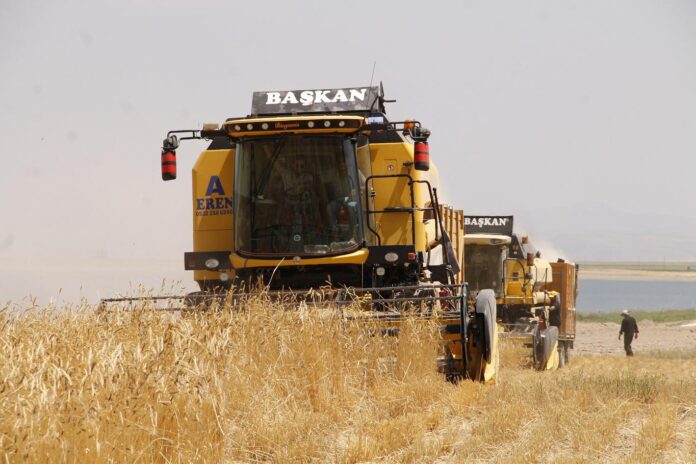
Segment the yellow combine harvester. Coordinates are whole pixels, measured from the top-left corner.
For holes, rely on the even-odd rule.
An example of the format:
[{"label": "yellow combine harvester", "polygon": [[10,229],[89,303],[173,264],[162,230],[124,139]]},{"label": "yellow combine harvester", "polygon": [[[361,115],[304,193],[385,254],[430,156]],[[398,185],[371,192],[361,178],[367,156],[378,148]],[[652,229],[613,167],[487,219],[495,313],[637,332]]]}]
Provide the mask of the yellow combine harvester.
[{"label": "yellow combine harvester", "polygon": [[497,303],[497,317],[506,338],[523,343],[532,348],[532,358],[536,369],[544,370],[562,367],[569,359],[569,349],[573,348],[575,337],[575,304],[577,296],[577,265],[561,260],[554,263],[549,263],[525,236],[521,237],[513,233],[513,216],[467,216],[465,220],[465,252],[469,297],[474,298],[481,289],[490,288],[494,291]]},{"label": "yellow combine harvester", "polygon": [[[185,297],[185,304],[194,305],[227,291],[234,295],[260,288],[277,296],[301,298],[331,295],[333,303],[367,307],[361,317],[379,324],[390,333],[396,333],[409,308],[419,308],[418,316],[437,320],[442,326],[443,351],[438,363],[440,370],[452,378],[466,377],[483,381],[494,381],[497,370],[496,302],[492,292],[481,292],[468,308],[463,267],[464,213],[437,204],[438,175],[429,155],[429,132],[417,121],[391,122],[386,117],[382,87],[253,92],[251,115],[226,119],[222,124],[207,124],[200,130],[169,131],[162,147],[162,178],[168,180],[176,179],[176,150],[183,139],[206,139],[211,141],[193,167],[193,251],[185,254],[185,269],[192,271],[201,291]],[[108,299],[104,304],[133,299]]]}]

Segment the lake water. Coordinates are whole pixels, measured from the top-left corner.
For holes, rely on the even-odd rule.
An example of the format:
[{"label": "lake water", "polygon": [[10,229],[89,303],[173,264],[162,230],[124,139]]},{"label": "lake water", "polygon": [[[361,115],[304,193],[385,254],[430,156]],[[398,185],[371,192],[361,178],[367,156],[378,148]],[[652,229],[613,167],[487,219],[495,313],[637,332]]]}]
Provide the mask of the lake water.
[{"label": "lake water", "polygon": [[586,279],[581,278],[577,307],[577,312],[611,312],[625,309],[634,310],[696,309],[696,281],[634,280],[620,280]]}]

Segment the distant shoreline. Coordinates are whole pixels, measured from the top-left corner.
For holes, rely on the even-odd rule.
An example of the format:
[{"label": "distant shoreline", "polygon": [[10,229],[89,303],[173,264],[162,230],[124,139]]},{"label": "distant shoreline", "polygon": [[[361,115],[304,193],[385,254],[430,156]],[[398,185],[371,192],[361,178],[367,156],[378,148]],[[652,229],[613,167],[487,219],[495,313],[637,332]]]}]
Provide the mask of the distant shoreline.
[{"label": "distant shoreline", "polygon": [[[696,309],[692,309],[676,310],[669,309],[665,310],[636,310],[629,313],[638,321],[651,321],[655,323],[696,323]],[[614,311],[610,312],[580,312],[576,313],[577,322],[592,323],[606,323],[608,322],[621,323],[621,316],[619,311]]]},{"label": "distant shoreline", "polygon": [[686,271],[682,272],[676,271],[635,270],[623,269],[589,269],[581,267],[579,276],[586,279],[609,280],[643,280],[686,281],[696,281],[696,272],[692,271]]},{"label": "distant shoreline", "polygon": [[627,262],[617,263],[590,262],[586,263],[580,263],[580,278],[587,278],[601,280],[648,280],[679,281],[696,281],[696,263],[692,262],[639,263],[633,263]]}]

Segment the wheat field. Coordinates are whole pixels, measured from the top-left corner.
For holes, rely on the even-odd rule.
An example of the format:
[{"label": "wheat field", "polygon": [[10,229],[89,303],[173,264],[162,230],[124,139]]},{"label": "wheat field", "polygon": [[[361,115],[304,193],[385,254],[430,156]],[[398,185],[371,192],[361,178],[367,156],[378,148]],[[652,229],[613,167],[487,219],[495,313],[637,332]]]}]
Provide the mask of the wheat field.
[{"label": "wheat field", "polygon": [[696,354],[685,352],[643,354],[632,359],[620,357],[577,357],[561,371],[540,373],[528,369],[521,348],[504,345],[499,384],[447,383],[435,370],[434,360],[438,350],[438,328],[429,322],[408,320],[398,338],[375,335],[374,327],[347,321],[328,310],[313,309],[285,310],[263,301],[251,301],[241,310],[179,315],[145,310],[99,313],[88,304],[65,308],[36,309],[20,314],[0,310],[0,451],[3,462],[337,462],[468,462],[655,463],[696,462]]}]

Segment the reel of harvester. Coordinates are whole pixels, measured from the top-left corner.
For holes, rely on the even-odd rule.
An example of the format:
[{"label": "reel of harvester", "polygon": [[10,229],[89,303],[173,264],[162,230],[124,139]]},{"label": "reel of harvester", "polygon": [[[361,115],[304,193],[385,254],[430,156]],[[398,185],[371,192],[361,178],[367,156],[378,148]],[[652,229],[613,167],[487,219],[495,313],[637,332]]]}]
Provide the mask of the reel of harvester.
[{"label": "reel of harvester", "polygon": [[242,309],[253,300],[276,305],[282,307],[294,307],[301,304],[310,305],[325,305],[335,297],[335,292],[326,290],[316,290],[312,289],[304,292],[284,291],[279,291],[263,289],[256,292],[243,291],[239,289],[233,288],[229,290],[217,292],[194,292],[183,295],[155,296],[121,297],[101,299],[98,308],[99,312],[127,311],[140,310],[166,311],[186,313],[191,312],[205,312]]}]

